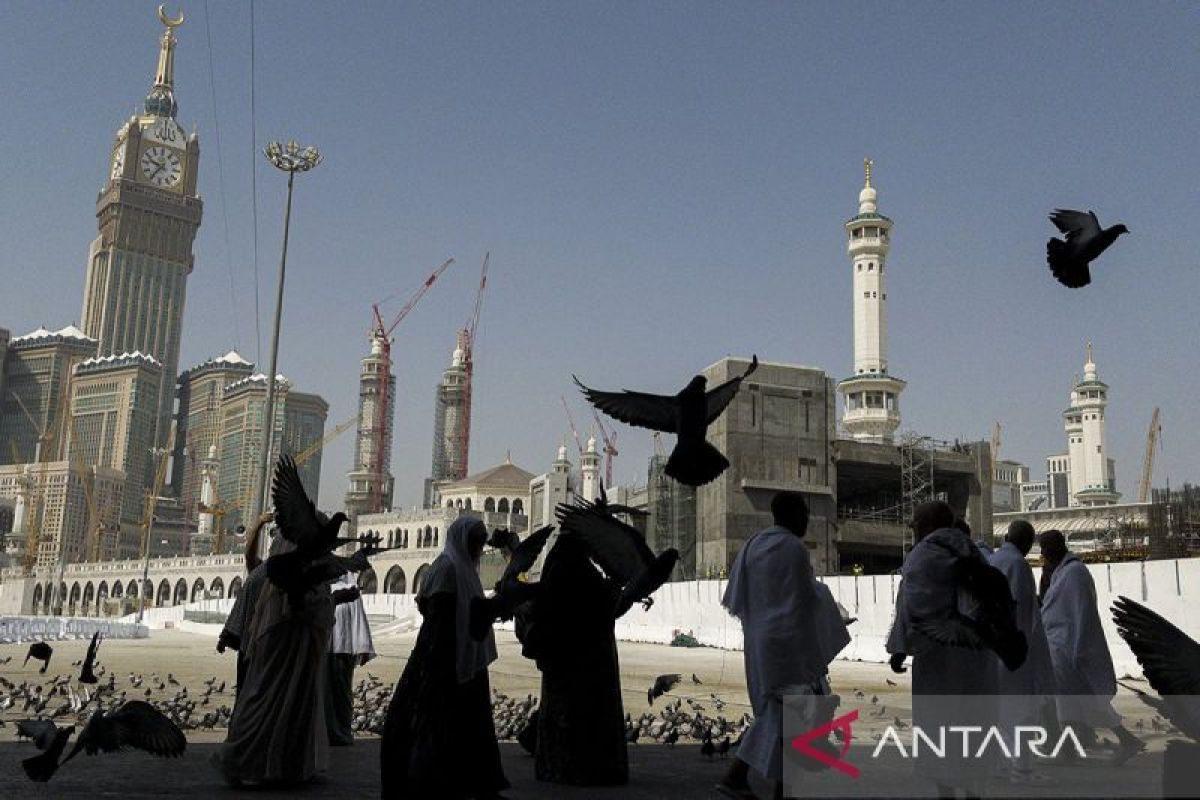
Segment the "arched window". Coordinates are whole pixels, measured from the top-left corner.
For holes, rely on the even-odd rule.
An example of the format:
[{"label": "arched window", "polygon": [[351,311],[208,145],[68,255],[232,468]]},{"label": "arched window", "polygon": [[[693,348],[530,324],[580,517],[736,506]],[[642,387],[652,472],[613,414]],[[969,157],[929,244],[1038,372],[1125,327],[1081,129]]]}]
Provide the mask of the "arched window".
[{"label": "arched window", "polygon": [[139,597],[139,586],[137,581],[133,581],[131,580],[129,584],[126,592],[127,596],[131,598],[135,598]]},{"label": "arched window", "polygon": [[472,502],[471,498],[466,498],[464,505],[464,510],[472,510]]},{"label": "arched window", "polygon": [[236,598],[239,596],[242,586],[242,579],[239,577],[235,577],[230,581],[229,592],[229,598]]},{"label": "arched window", "polygon": [[94,585],[89,581],[85,586],[83,592],[81,611],[82,615],[87,616],[93,611],[92,606],[94,599]]},{"label": "arched window", "polygon": [[518,515],[524,515],[523,503],[522,499],[518,498],[513,500],[512,507],[512,513]]},{"label": "arched window", "polygon": [[404,594],[406,590],[406,577],[402,568],[398,564],[389,570],[385,578],[384,585],[384,592],[390,594]]},{"label": "arched window", "polygon": [[122,599],[124,594],[124,586],[117,580],[112,586],[111,595],[113,599]]},{"label": "arched window", "polygon": [[434,527],[433,531],[432,546],[437,547],[439,543],[439,531],[437,527]]},{"label": "arched window", "polygon": [[413,579],[413,592],[414,594],[419,592],[430,566],[429,564],[423,564],[416,572]]},{"label": "arched window", "polygon": [[155,605],[161,607],[169,605],[171,597],[171,587],[169,582],[165,578],[160,582],[155,599]]},{"label": "arched window", "polygon": [[41,603],[43,595],[43,591],[42,586],[40,584],[35,585],[32,600],[32,614],[37,615],[40,611],[39,607]]},{"label": "arched window", "polygon": [[446,508],[453,508],[454,504],[453,500],[447,498],[446,503]]},{"label": "arched window", "polygon": [[197,578],[193,584],[190,597],[190,602],[195,602],[204,599],[205,583],[203,578]]},{"label": "arched window", "polygon": [[187,602],[188,596],[188,585],[185,579],[180,578],[175,585],[174,594],[172,601],[172,605],[179,605]]},{"label": "arched window", "polygon": [[[210,592],[214,594],[218,598],[225,598],[224,589],[224,581],[219,577],[215,577],[210,584]],[[236,577],[234,580],[237,581]]]},{"label": "arched window", "polygon": [[[456,507],[460,509],[463,508],[463,502],[461,498],[457,498],[455,502]],[[469,499],[468,502],[467,508],[469,508]]]},{"label": "arched window", "polygon": [[70,591],[68,606],[66,610],[67,615],[71,616],[76,615],[82,594],[82,586],[78,583],[74,583]]},{"label": "arched window", "polygon": [[496,505],[495,500],[491,497],[486,497],[484,504],[484,511],[490,513],[496,511]]},{"label": "arched window", "polygon": [[509,502],[507,498],[501,498],[497,506],[497,512],[505,514],[509,513]]},{"label": "arched window", "polygon": [[374,594],[378,592],[378,583],[376,574],[373,568],[369,567],[359,574],[357,584],[362,594]]}]

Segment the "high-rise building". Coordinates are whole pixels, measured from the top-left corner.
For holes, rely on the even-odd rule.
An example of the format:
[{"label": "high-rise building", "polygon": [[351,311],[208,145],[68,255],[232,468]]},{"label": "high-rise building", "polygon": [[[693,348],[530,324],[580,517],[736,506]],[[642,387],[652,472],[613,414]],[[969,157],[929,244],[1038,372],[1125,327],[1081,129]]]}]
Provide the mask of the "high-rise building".
[{"label": "high-rise building", "polygon": [[[110,498],[120,495],[124,473],[105,467],[80,467],[68,461],[61,460],[35,464],[22,464],[0,467],[0,497],[22,497],[26,511],[19,525],[27,541],[32,538],[36,543],[30,559],[34,566],[46,567],[86,560],[91,556],[90,549],[98,533],[120,529],[116,520],[106,513],[115,507]],[[111,553],[117,537],[110,537],[105,552]],[[19,558],[25,542],[15,541]],[[94,501],[103,501],[103,507]]]},{"label": "high-rise building", "polygon": [[[219,507],[225,529],[230,531],[240,524],[248,524],[246,514],[254,500],[256,488],[261,480],[260,459],[265,440],[264,433],[266,389],[266,375],[256,374],[226,387],[221,408],[221,431],[218,449],[219,461],[216,502]],[[273,442],[279,442],[283,433],[286,402],[290,383],[281,375],[276,377],[274,418],[271,428]]]},{"label": "high-rise building", "polygon": [[329,409],[328,403],[318,395],[290,390],[284,403],[284,424],[281,444],[272,449],[272,453],[290,455],[298,459],[298,474],[309,498],[315,503],[318,496],[322,456],[322,448],[316,445],[322,440]]},{"label": "high-rise building", "polygon": [[[5,367],[11,336],[10,330],[4,328],[0,328],[0,421],[3,417],[4,407],[4,402],[7,396],[5,390],[5,379],[6,367]],[[0,464],[4,460],[0,457]]]},{"label": "high-rise building", "polygon": [[877,211],[877,193],[872,184],[872,163],[869,159],[864,161],[865,184],[859,195],[859,213],[845,223],[853,272],[854,374],[837,385],[843,400],[842,426],[850,438],[869,441],[890,442],[900,423],[899,395],[906,385],[904,381],[889,374],[887,351],[887,292],[885,274],[885,263],[890,250],[890,234],[893,222]]},{"label": "high-rise building", "polygon": [[221,408],[225,389],[232,384],[250,376],[254,366],[234,350],[222,356],[208,360],[183,372],[178,379],[178,404],[172,480],[173,493],[181,500],[189,519],[195,519],[200,490],[200,462],[214,445],[219,443],[221,428]]},{"label": "high-rise building", "polygon": [[142,114],[131,117],[116,133],[106,180],[97,199],[98,234],[89,250],[81,328],[99,343],[98,356],[137,352],[152,356],[164,366],[155,400],[157,409],[154,444],[162,448],[169,440],[187,280],[193,266],[192,244],[202,217],[202,203],[197,193],[199,143],[195,133],[188,135],[176,120],[177,104],[174,95],[175,28],[181,23],[161,17],[166,27],[161,37],[154,83],[144,102]]},{"label": "high-rise building", "polygon": [[124,473],[124,490],[119,519],[125,528],[135,527],[143,516],[145,494],[155,489],[155,467],[158,462],[152,451],[157,420],[158,389],[162,379],[162,365],[152,357],[138,352],[88,359],[76,367],[71,389],[71,429],[69,433],[67,459],[77,465],[102,465]]},{"label": "high-rise building", "polygon": [[[72,373],[77,364],[96,355],[97,342],[72,325],[56,331],[41,329],[10,340],[4,367],[5,394],[0,405],[0,463],[16,464],[58,460],[62,457],[69,409],[69,389]],[[38,447],[44,434],[45,447]]]},{"label": "high-rise building", "polygon": [[[349,488],[344,501],[345,511],[353,522],[359,514],[380,512],[392,506],[393,477],[390,471],[396,383],[395,378],[389,371],[381,334],[377,333],[372,338],[370,353],[362,359],[359,389],[358,424],[353,465],[348,475]],[[386,404],[381,403],[385,384],[387,393]],[[381,413],[386,413],[387,419],[381,418]],[[382,444],[382,459],[378,452]],[[381,507],[373,508],[376,503]]]},{"label": "high-rise building", "polygon": [[[221,428],[217,460],[216,498],[212,506],[221,520],[218,524],[227,531],[247,522],[246,512],[253,500],[255,488],[261,477],[259,466],[264,439],[263,435],[266,395],[266,375],[256,374],[226,387],[221,409]],[[321,452],[320,444],[329,406],[320,396],[294,391],[287,379],[280,375],[276,379],[272,453],[297,457],[300,479],[310,499],[317,501],[320,478]]]}]

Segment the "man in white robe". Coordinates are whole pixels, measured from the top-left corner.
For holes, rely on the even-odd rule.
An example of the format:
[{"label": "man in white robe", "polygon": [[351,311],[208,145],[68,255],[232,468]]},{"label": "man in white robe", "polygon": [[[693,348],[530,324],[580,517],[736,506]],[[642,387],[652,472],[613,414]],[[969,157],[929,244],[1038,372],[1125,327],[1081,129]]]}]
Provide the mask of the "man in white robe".
[{"label": "man in white robe", "polygon": [[782,798],[783,697],[790,694],[829,695],[828,665],[850,640],[830,591],[816,582],[804,538],[809,512],[801,494],[782,491],[772,499],[772,512],[775,524],[750,538],[736,557],[722,604],[742,623],[746,680],[755,720],[745,733],[732,767],[715,788],[729,798],[753,798],[748,782],[749,768],[775,783],[774,797]]},{"label": "man in white robe", "polygon": [[325,716],[330,746],[348,746],[354,743],[352,724],[353,696],[353,673],[355,668],[364,665],[376,657],[371,632],[362,600],[352,574],[347,572],[339,581],[331,585],[332,592],[344,591],[354,596],[353,600],[338,604],[335,608],[335,619],[331,637],[326,672]]},{"label": "man in white robe", "polygon": [[[998,693],[1005,696],[999,708],[999,719],[1005,731],[1015,731],[1015,726],[1038,724],[1044,699],[1054,694],[1054,675],[1032,570],[1026,558],[1034,543],[1035,532],[1031,524],[1024,520],[1014,520],[1009,526],[1004,542],[989,558],[989,563],[1005,575],[1015,604],[1015,621],[1018,628],[1026,636],[1028,651],[1026,662],[1016,670],[1010,671],[997,656],[993,659],[997,673]],[[1050,785],[1051,780],[1032,771],[1028,749],[1024,748],[1009,766],[1012,783]]]},{"label": "man in white robe", "polygon": [[[906,656],[912,655],[913,724],[935,736],[941,726],[980,722],[988,724],[995,711],[983,698],[996,694],[996,674],[991,651],[940,644],[914,629],[914,623],[938,621],[959,613],[970,617],[975,611],[971,600],[957,591],[957,567],[959,559],[985,559],[966,533],[954,527],[955,515],[945,502],[931,501],[917,506],[911,524],[916,542],[904,563],[893,626],[887,642],[891,666],[896,673],[907,671],[903,664]],[[955,787],[977,794],[985,777],[982,764],[966,765],[951,758],[941,759],[927,757],[914,759],[915,771],[935,782],[941,796],[952,796]],[[934,699],[940,696],[972,697],[971,705],[954,710],[959,713],[948,716],[949,701]]]},{"label": "man in white robe", "polygon": [[1056,702],[1059,721],[1090,738],[1089,729],[1100,727],[1109,728],[1117,735],[1119,746],[1115,762],[1121,763],[1145,748],[1145,744],[1123,727],[1121,718],[1110,702],[1116,690],[1115,670],[1100,619],[1094,580],[1086,566],[1066,548],[1065,537],[1048,531],[1042,535],[1040,542],[1043,556],[1053,569],[1042,607],[1042,614],[1058,692]]}]

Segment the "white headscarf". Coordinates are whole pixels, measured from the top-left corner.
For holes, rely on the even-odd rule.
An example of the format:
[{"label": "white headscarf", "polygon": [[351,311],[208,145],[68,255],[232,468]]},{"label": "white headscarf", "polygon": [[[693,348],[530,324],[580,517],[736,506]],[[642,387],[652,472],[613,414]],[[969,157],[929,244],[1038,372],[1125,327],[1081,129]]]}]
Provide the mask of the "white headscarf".
[{"label": "white headscarf", "polygon": [[473,516],[460,516],[447,528],[445,549],[435,560],[418,591],[418,598],[427,598],[437,593],[452,592],[456,599],[455,638],[456,654],[456,673],[459,684],[470,681],[477,672],[484,669],[498,657],[493,633],[490,626],[484,640],[477,641],[471,637],[469,630],[470,608],[473,599],[484,597],[478,570],[478,563],[469,556],[468,535],[475,526],[484,524]]}]

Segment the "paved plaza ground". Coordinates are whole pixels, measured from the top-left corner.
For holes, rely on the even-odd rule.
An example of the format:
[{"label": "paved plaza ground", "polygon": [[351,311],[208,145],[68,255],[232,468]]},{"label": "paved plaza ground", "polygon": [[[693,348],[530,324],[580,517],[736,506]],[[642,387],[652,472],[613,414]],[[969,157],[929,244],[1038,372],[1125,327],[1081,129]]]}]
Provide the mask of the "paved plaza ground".
[{"label": "paved plaza ground", "polygon": [[[238,792],[225,788],[209,761],[225,731],[188,731],[189,750],[181,760],[159,760],[139,752],[75,759],[47,786],[28,782],[18,763],[33,752],[32,744],[16,742],[12,722],[25,717],[19,706],[0,713],[7,725],[0,729],[0,798],[113,796],[128,797],[235,797],[264,792]],[[709,762],[700,755],[698,744],[660,745],[644,740],[630,747],[630,785],[614,789],[576,789],[540,784],[533,779],[532,760],[514,743],[501,744],[506,773],[514,785],[511,798],[715,798],[712,786],[728,764],[719,759]],[[645,691],[658,673],[680,672],[686,679],[671,695],[693,698],[706,706],[708,715],[716,714],[710,695],[714,693],[727,705],[721,713],[731,719],[748,710],[740,653],[704,648],[690,649],[624,642],[619,644],[625,708],[636,717],[648,709]],[[213,637],[168,630],[154,631],[148,640],[108,640],[100,650],[101,663],[127,685],[129,672],[165,676],[170,673],[195,696],[204,688],[203,681],[211,677],[228,682],[225,696],[213,695],[212,704],[232,703],[234,653],[216,654]],[[885,665],[838,661],[833,666],[833,690],[865,707],[861,725],[855,726],[854,739],[865,747],[895,716],[907,722],[911,718],[908,675],[894,676]],[[1051,770],[1060,783],[1079,787],[1081,796],[1116,797],[1156,783],[1164,736],[1150,731],[1150,715],[1133,696],[1121,693],[1117,705],[1132,727],[1141,719],[1151,752],[1134,758],[1121,771],[1121,782],[1095,785],[1079,767],[1055,767]],[[364,735],[353,748],[333,749],[329,782],[298,793],[310,797],[372,797],[378,795],[378,739]],[[538,694],[539,675],[533,663],[522,658],[512,634],[498,633],[499,660],[491,670],[493,688],[510,695]],[[38,676],[34,662],[21,666],[27,645],[0,645],[0,659],[14,657],[0,668],[0,675],[15,683],[74,673],[71,663],[83,657],[87,641],[54,642],[55,655],[47,676]],[[355,676],[375,675],[386,684],[396,681],[415,638],[414,633],[377,637],[380,656]],[[888,766],[896,792],[918,797],[926,791],[907,763],[897,762]],[[845,787],[841,775],[825,771],[806,781],[805,796],[824,796]],[[1017,792],[1006,787],[992,794],[1035,796],[1034,791]],[[173,695],[179,689],[170,686],[153,697]],[[704,683],[692,684],[693,673]],[[662,699],[650,711],[662,708]]]}]

